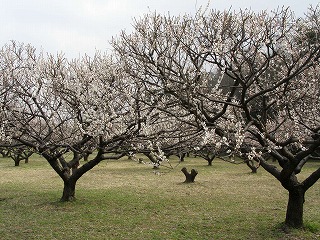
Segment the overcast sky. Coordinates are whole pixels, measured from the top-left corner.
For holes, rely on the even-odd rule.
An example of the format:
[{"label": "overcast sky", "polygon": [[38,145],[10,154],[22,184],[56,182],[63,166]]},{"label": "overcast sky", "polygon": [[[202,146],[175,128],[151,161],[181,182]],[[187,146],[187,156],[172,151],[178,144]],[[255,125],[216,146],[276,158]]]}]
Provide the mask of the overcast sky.
[{"label": "overcast sky", "polygon": [[[75,58],[86,53],[92,55],[97,50],[106,51],[109,47],[109,41],[122,30],[131,31],[132,18],[141,16],[145,13],[156,11],[160,13],[169,13],[175,15],[186,13],[194,14],[200,6],[206,6],[209,0],[0,0],[0,47],[12,40],[30,44],[45,52],[53,53],[62,52],[69,58]],[[270,10],[275,9],[279,6],[290,6],[297,16],[303,16],[310,4],[314,6],[319,3],[319,0],[269,0],[265,1],[259,0],[210,0],[210,7],[222,10],[231,8],[236,10],[240,8],[244,9],[249,8],[255,11],[266,9]]]}]

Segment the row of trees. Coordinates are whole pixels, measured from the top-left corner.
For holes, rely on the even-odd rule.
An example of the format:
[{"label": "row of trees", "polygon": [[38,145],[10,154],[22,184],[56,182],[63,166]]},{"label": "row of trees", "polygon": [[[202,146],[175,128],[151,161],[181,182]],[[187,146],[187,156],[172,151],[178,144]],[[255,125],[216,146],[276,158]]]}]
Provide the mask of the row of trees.
[{"label": "row of trees", "polygon": [[[96,53],[94,57],[86,57],[69,61],[61,55],[53,56],[38,55],[32,46],[13,42],[3,47],[0,53],[0,91],[1,109],[0,138],[2,146],[18,147],[26,146],[44,157],[64,182],[63,201],[74,199],[76,182],[81,176],[104,159],[115,159],[138,152],[164,160],[166,154],[178,154],[182,157],[187,151],[204,149],[215,155],[227,152],[251,161],[255,161],[276,178],[289,193],[289,199],[285,224],[291,227],[301,227],[303,223],[303,206],[305,193],[320,177],[320,168],[300,182],[297,177],[303,166],[320,147],[320,89],[319,66],[320,48],[319,39],[320,13],[317,7],[310,9],[304,18],[296,18],[287,8],[272,13],[244,11],[239,12],[207,10],[199,10],[196,15],[172,16],[149,14],[133,22],[134,31],[130,33],[123,32],[111,42],[114,50],[111,54]],[[81,165],[79,160],[91,153],[89,160]],[[271,156],[278,164],[268,160]],[[67,157],[71,152],[72,158]]]}]

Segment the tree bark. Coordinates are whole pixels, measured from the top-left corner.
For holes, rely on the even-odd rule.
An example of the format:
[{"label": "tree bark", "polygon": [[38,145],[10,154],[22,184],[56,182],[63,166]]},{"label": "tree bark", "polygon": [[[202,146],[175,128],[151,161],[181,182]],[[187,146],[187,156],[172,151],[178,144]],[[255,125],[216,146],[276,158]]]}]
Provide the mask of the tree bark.
[{"label": "tree bark", "polygon": [[186,183],[193,183],[195,179],[195,178],[198,173],[195,169],[192,169],[190,173],[188,172],[186,167],[182,168],[181,170],[184,174],[186,178],[187,179],[183,182]]},{"label": "tree bark", "polygon": [[65,179],[64,184],[63,194],[60,200],[62,202],[74,201],[75,199],[75,193],[76,181],[66,180]]},{"label": "tree bark", "polygon": [[253,174],[257,173],[257,171],[260,166],[260,164],[256,165],[258,166],[255,165],[253,160],[251,160],[247,159],[245,162],[247,166],[251,169],[251,173],[255,173]]},{"label": "tree bark", "polygon": [[184,162],[184,161],[186,154],[187,153],[180,153],[178,154],[179,160],[180,162]]},{"label": "tree bark", "polygon": [[305,191],[301,188],[303,187],[299,186],[289,190],[289,198],[287,207],[286,218],[285,223],[286,227],[293,228],[299,228],[303,227],[303,207],[305,199]]}]

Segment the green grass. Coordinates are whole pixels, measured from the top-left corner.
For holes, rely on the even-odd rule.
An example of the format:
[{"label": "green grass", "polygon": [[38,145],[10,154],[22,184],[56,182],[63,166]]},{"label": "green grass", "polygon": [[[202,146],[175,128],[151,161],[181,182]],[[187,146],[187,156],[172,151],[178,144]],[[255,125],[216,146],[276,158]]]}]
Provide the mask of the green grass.
[{"label": "green grass", "polygon": [[[188,158],[173,170],[162,168],[159,176],[149,166],[126,160],[104,162],[90,171],[78,181],[76,191],[77,201],[69,203],[59,203],[63,185],[61,180],[44,160],[34,156],[27,165],[23,163],[18,167],[13,166],[13,161],[5,158],[0,160],[0,239],[134,239],[269,239],[320,239],[320,186],[319,181],[307,192],[305,206],[305,230],[296,230],[286,234],[281,229],[281,224],[284,220],[288,195],[277,180],[260,168],[257,174],[250,174],[250,169],[243,165],[234,165],[217,160],[212,167],[208,167],[205,160]],[[184,176],[180,169],[185,166],[190,170],[194,167],[199,173],[194,184],[183,184]],[[305,176],[318,167],[319,163],[308,163],[301,175]],[[173,165],[178,161],[173,159]]]}]

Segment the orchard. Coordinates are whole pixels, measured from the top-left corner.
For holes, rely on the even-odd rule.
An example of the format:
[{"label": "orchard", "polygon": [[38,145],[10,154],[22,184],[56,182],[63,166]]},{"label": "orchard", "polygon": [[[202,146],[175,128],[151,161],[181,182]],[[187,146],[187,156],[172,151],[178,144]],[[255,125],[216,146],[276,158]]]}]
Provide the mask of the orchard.
[{"label": "orchard", "polygon": [[0,143],[2,151],[37,153],[42,156],[63,181],[64,185],[61,201],[71,201],[75,199],[76,183],[82,176],[102,161],[140,154],[145,154],[156,168],[169,161],[168,156],[191,154],[206,156],[210,166],[215,157],[228,158],[231,165],[236,161],[244,161],[260,166],[274,177],[289,194],[285,223],[288,228],[301,228],[303,224],[303,209],[306,192],[320,179],[320,167],[303,180],[297,177],[309,160],[319,160],[320,138],[320,6],[310,8],[303,18],[296,18],[290,9],[279,9],[270,13],[266,11],[257,13],[247,10],[237,12],[201,9],[194,15],[171,16],[152,13],[133,21],[134,30],[130,33],[124,31],[111,40],[113,49],[110,53],[97,52],[94,56],[86,56],[80,59],[66,59],[63,54],[49,55],[38,51],[30,45],[12,41],[0,49],[0,98],[1,102]]}]

